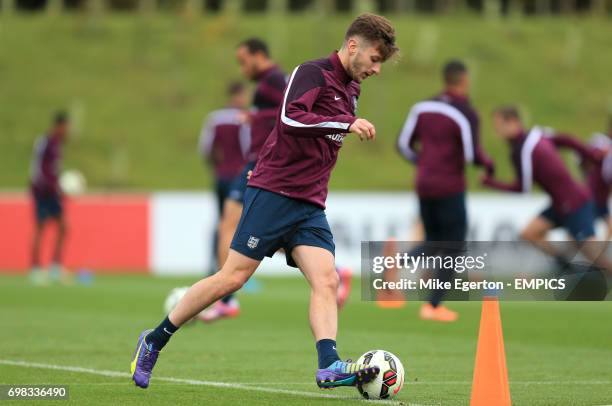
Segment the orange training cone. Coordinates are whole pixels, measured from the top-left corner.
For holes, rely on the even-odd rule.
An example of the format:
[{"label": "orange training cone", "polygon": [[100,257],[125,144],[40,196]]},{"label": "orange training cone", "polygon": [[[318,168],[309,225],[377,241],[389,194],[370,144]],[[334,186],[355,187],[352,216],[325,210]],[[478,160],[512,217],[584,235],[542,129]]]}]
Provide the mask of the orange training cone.
[{"label": "orange training cone", "polygon": [[510,406],[511,404],[502,328],[498,302],[497,298],[483,298],[482,309],[478,341],[475,363],[471,396],[470,406]]}]

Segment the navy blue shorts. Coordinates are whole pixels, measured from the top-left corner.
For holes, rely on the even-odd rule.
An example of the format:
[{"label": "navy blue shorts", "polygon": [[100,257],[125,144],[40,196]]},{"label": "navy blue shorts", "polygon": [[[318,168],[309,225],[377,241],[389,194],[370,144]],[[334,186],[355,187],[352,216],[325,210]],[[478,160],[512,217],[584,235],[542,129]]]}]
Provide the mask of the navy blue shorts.
[{"label": "navy blue shorts", "polygon": [[221,215],[223,212],[224,201],[228,198],[232,185],[240,179],[240,175],[236,175],[236,176],[228,178],[216,178],[215,183],[215,192],[218,209],[218,213]]},{"label": "navy blue shorts", "polygon": [[569,232],[576,241],[583,241],[595,236],[594,224],[595,220],[595,206],[593,201],[588,201],[572,213],[565,215],[561,215],[556,212],[552,206],[549,207],[543,211],[540,215],[552,223],[556,227],[563,227]]},{"label": "navy blue shorts", "polygon": [[247,186],[248,179],[247,177],[249,172],[255,167],[256,161],[254,161],[246,164],[239,176],[234,179],[230,187],[229,192],[227,197],[238,202],[243,204],[244,196]]},{"label": "navy blue shorts", "polygon": [[279,249],[284,248],[288,266],[297,267],[291,256],[292,249],[296,246],[303,245],[323,248],[335,255],[335,246],[332,234],[323,209],[313,204],[254,187],[247,187],[244,198],[244,205],[241,218],[231,244],[231,248],[253,259],[261,261],[266,256],[270,257]]},{"label": "navy blue shorts", "polygon": [[609,209],[607,204],[597,204],[595,207],[595,217],[600,219],[604,219],[605,220],[609,215],[610,214]]},{"label": "navy blue shorts", "polygon": [[34,194],[33,196],[34,198],[36,219],[38,223],[43,222],[49,218],[58,218],[62,216],[63,210],[62,201],[60,196],[42,196]]}]

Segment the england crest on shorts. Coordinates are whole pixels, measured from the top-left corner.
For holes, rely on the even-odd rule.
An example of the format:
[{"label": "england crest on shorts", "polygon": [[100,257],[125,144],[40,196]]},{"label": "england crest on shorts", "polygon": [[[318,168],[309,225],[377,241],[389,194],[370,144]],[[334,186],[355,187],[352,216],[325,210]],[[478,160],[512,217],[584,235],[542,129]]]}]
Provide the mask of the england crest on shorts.
[{"label": "england crest on shorts", "polygon": [[258,244],[260,239],[256,237],[252,236],[250,236],[248,240],[247,245],[250,249],[254,249],[256,248]]}]

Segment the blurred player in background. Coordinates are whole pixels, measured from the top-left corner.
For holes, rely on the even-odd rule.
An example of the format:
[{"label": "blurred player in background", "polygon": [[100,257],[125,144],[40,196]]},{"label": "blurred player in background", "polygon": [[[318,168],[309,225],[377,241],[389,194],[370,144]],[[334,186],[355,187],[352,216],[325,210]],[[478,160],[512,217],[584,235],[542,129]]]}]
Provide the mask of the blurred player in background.
[{"label": "blurred player in background", "polygon": [[[257,83],[253,99],[253,107],[250,112],[242,114],[242,122],[250,124],[250,145],[246,158],[247,162],[242,169],[241,173],[230,186],[227,197],[224,202],[219,229],[218,254],[218,266],[223,266],[228,254],[231,241],[238,224],[242,211],[244,193],[246,189],[248,172],[254,168],[259,152],[265,141],[275,125],[275,117],[282,100],[286,83],[285,74],[271,58],[267,44],[259,38],[251,38],[240,43],[236,51],[236,58],[243,74],[247,78]],[[239,313],[239,303],[231,293],[203,313],[205,321],[211,321],[224,317],[236,317]]]},{"label": "blurred player in background", "polygon": [[[214,175],[215,193],[219,218],[221,218],[225,200],[228,195],[231,184],[237,180],[245,165],[250,143],[250,131],[248,123],[244,123],[243,115],[249,104],[248,93],[243,83],[239,82],[229,83],[227,90],[229,101],[227,107],[211,112],[206,119],[199,138],[199,152],[206,163],[211,166]],[[218,227],[215,227],[215,233],[213,239],[213,258],[217,258]],[[212,269],[218,269],[214,259]]]},{"label": "blurred player in background", "polygon": [[581,165],[595,202],[596,210],[596,217],[606,223],[606,234],[605,239],[609,241],[612,237],[612,218],[610,217],[609,202],[612,180],[612,117],[608,125],[608,130],[607,134],[601,133],[597,133],[593,135],[589,144],[603,155],[603,159],[599,164],[588,161],[582,160]]},{"label": "blurred player in background", "polygon": [[[54,117],[52,126],[46,133],[39,137],[35,143],[31,165],[31,178],[30,189],[34,204],[35,226],[31,250],[31,259],[32,263],[31,278],[34,284],[42,284],[46,282],[49,275],[54,280],[60,280],[62,271],[61,264],[63,247],[66,231],[65,219],[63,213],[63,193],[60,187],[59,179],[62,157],[62,147],[69,134],[69,120],[67,114],[59,111]],[[55,221],[57,225],[57,236],[52,258],[48,273],[41,268],[40,255],[41,238],[44,227],[49,221]]]},{"label": "blurred player in background", "polygon": [[606,239],[609,239],[611,232],[609,217],[608,201],[610,190],[610,184],[604,175],[604,158],[610,150],[611,139],[606,135],[602,134],[595,134],[592,139],[589,145],[585,145],[578,137],[567,134],[558,133],[551,129],[544,128],[545,135],[557,148],[568,149],[575,153],[579,160],[586,184],[590,192],[595,205],[595,219],[600,218],[606,222],[607,230]]},{"label": "blurred player in background", "polygon": [[[441,94],[413,106],[398,138],[398,147],[401,154],[417,166],[416,179],[416,191],[419,198],[420,214],[424,229],[426,242],[442,241],[451,242],[464,242],[467,232],[467,217],[465,201],[465,163],[471,163],[484,167],[489,174],[493,173],[493,162],[481,149],[479,137],[479,116],[469,102],[470,81],[467,67],[460,61],[450,61],[444,66],[442,74],[445,88]],[[420,314],[421,319],[447,322],[455,321],[459,315],[440,304],[446,291],[438,289],[432,292],[428,303],[421,305]],[[448,281],[454,276],[448,270],[440,269],[437,273],[437,280]],[[456,251],[452,250],[445,253],[438,251],[438,255],[455,255]]]},{"label": "blurred player in background", "polygon": [[[590,192],[587,187],[574,180],[557,150],[557,146],[563,144],[567,147],[569,137],[561,135],[556,136],[543,128],[535,126],[528,130],[524,128],[518,109],[512,105],[495,109],[493,116],[494,129],[497,134],[509,142],[511,149],[511,160],[518,178],[513,183],[500,182],[489,175],[483,179],[483,185],[505,191],[528,193],[535,182],[551,197],[551,205],[529,223],[521,233],[521,238],[530,242],[542,251],[556,259],[562,269],[569,268],[569,262],[564,253],[558,252],[547,239],[548,231],[561,226],[578,242],[587,242],[596,241],[594,228],[595,216],[595,206]],[[608,260],[601,255],[601,247],[594,244],[580,244],[580,251],[592,262],[610,273],[612,267]],[[595,164],[601,161],[601,155],[584,147],[577,146],[583,150],[583,156]]]},{"label": "blurred player in background", "polygon": [[376,135],[375,127],[367,120],[356,117],[357,99],[360,93],[360,84],[364,79],[380,73],[382,63],[396,52],[394,29],[385,18],[370,13],[358,17],[347,30],[341,50],[332,52],[329,57],[304,63],[295,68],[289,81],[274,129],[266,140],[245,192],[244,209],[227,258],[219,272],[194,284],[170,314],[153,330],[145,330],[140,335],[131,365],[132,378],[136,385],[143,388],[148,387],[152,371],[160,351],[180,326],[218,299],[239,289],[251,276],[264,258],[283,248],[289,265],[298,267],[311,286],[310,305],[310,325],[315,339],[318,356],[317,384],[321,387],[352,386],[375,378],[380,371],[378,367],[341,361],[336,350],[338,276],[334,264],[335,243],[324,211],[330,176],[346,134],[355,132],[361,140],[373,140]]},{"label": "blurred player in background", "polygon": [[248,93],[243,83],[239,82],[232,82],[227,89],[229,100],[227,107],[211,112],[207,117],[201,132],[199,140],[199,150],[204,161],[211,166],[214,174],[215,190],[219,215],[221,215],[225,200],[228,196],[232,182],[238,178],[247,162],[246,157],[249,151],[250,143],[250,129],[248,123],[244,123],[243,116],[248,107]]}]

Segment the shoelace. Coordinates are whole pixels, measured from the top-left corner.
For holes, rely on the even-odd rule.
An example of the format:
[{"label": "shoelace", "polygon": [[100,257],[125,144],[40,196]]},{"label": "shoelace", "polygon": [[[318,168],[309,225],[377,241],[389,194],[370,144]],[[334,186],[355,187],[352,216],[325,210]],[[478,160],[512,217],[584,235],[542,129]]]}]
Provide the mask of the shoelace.
[{"label": "shoelace", "polygon": [[351,359],[348,359],[342,363],[342,369],[343,373],[354,373],[359,370],[368,367],[365,365],[354,363],[353,363]]},{"label": "shoelace", "polygon": [[155,361],[157,357],[158,352],[152,351],[149,350],[145,348],[145,353],[143,357],[143,365],[144,369],[148,372],[145,372],[150,375],[151,372]]}]

